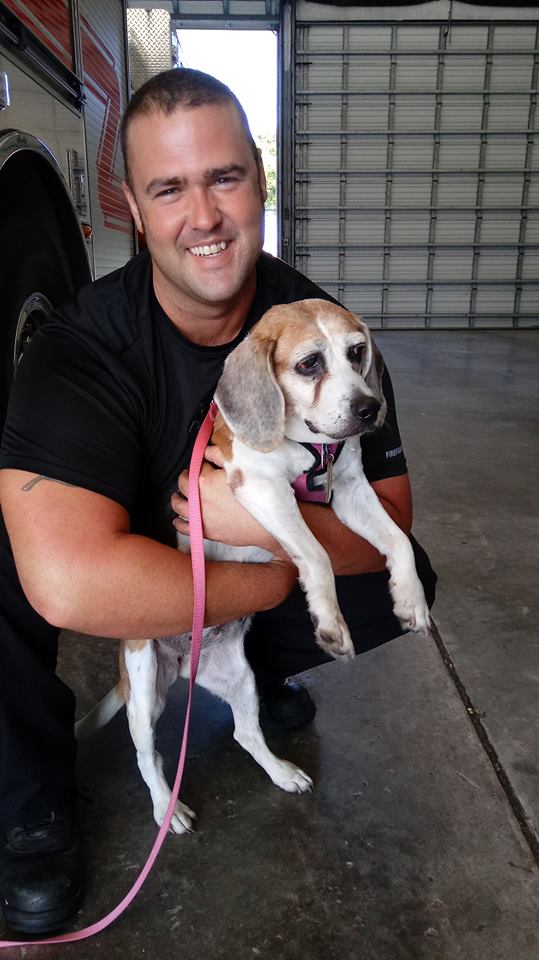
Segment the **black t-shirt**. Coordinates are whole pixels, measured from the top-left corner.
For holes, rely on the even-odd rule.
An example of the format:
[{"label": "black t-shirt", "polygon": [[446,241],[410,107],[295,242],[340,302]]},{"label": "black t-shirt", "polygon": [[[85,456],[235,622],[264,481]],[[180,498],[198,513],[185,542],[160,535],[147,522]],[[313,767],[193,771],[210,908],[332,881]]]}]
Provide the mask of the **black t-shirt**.
[{"label": "black t-shirt", "polygon": [[[97,492],[123,505],[130,513],[132,530],[174,545],[170,499],[180,471],[187,467],[196,432],[211,398],[226,357],[267,309],[276,304],[316,297],[331,299],[324,291],[283,262],[263,252],[257,265],[256,295],[242,331],[234,341],[217,347],[203,347],[187,341],[159,307],[153,292],[150,257],[145,251],[128,262],[123,268],[83,289],[74,300],[57,311],[34,337],[17,370],[2,441],[0,465],[52,477]],[[392,384],[386,371],[383,385],[389,407],[385,426],[362,441],[364,467],[369,481],[399,475],[407,471],[396,420]]]}]

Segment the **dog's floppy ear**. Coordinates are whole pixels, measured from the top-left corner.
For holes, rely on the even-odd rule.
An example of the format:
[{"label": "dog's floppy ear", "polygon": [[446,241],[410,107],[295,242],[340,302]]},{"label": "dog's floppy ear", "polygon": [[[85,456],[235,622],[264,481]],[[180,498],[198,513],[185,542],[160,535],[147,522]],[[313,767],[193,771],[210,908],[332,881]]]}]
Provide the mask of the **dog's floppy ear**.
[{"label": "dog's floppy ear", "polygon": [[384,369],[384,361],[380,351],[371,336],[370,338],[371,354],[371,358],[369,366],[364,376],[365,381],[377,399],[384,405],[385,402],[382,385],[382,380]]},{"label": "dog's floppy ear", "polygon": [[215,400],[228,427],[245,445],[261,452],[268,452],[276,448],[284,439],[285,417],[285,400],[274,374],[272,360],[275,347],[275,341],[250,334],[227,358],[222,375],[216,389]]}]

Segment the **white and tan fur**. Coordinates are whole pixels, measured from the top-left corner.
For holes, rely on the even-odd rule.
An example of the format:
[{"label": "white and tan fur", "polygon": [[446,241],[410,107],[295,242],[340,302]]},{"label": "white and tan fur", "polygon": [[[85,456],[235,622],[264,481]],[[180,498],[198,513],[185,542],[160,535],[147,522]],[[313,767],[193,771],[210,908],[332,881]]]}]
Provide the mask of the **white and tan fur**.
[{"label": "white and tan fur", "polygon": [[[290,484],[312,464],[312,456],[302,444],[347,440],[334,466],[332,508],[342,522],[371,543],[387,560],[394,611],[405,630],[428,630],[430,617],[408,538],[388,515],[362,472],[360,436],[382,426],[386,409],[381,387],[382,361],[365,324],[347,311],[324,300],[307,300],[271,308],[227,359],[215,396],[219,410],[212,439],[221,449],[229,485],[242,505],[277,539],[296,564],[314,626],[314,637],[323,650],[336,658],[353,656],[353,643],[337,602],[334,577],[328,556],[304,522]],[[121,682],[76,726],[78,736],[105,724],[125,702],[140,771],[150,791],[156,823],[161,824],[171,795],[162,771],[162,759],[155,749],[154,727],[164,707],[168,686],[180,675],[189,676],[190,634],[178,637],[122,643],[120,659]],[[253,674],[244,654],[243,639],[250,623],[248,619],[205,630],[197,683],[231,704],[235,725],[234,736],[283,790],[300,793],[313,787],[311,779],[296,766],[275,756],[268,748],[258,723],[259,703]],[[206,557],[214,559],[265,560],[269,555],[258,548],[234,548],[206,540]],[[179,800],[171,827],[176,834],[191,829],[194,813]],[[180,537],[179,548],[189,550],[186,538]]]}]

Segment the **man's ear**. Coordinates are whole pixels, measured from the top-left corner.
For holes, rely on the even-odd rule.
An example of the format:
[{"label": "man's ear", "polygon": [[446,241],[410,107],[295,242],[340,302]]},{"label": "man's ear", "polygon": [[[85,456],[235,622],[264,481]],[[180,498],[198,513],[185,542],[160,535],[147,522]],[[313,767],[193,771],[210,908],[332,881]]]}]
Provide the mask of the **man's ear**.
[{"label": "man's ear", "polygon": [[122,188],[130,209],[133,218],[139,233],[144,234],[144,229],[138,206],[133,193],[127,182],[123,180]]},{"label": "man's ear", "polygon": [[257,166],[259,189],[263,205],[266,201],[267,197],[267,185],[261,149],[257,148]]}]

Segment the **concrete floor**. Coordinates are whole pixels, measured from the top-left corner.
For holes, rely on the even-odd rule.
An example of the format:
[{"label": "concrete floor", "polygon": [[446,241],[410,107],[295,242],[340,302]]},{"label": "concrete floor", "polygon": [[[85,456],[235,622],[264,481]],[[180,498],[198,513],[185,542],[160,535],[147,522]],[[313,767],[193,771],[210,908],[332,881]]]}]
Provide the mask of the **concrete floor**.
[{"label": "concrete floor", "polygon": [[[405,636],[349,665],[333,664],[303,676],[319,704],[315,724],[294,735],[268,738],[277,752],[299,763],[315,778],[315,793],[296,797],[281,793],[232,740],[229,708],[197,692],[183,799],[198,812],[198,832],[186,838],[169,838],[147,883],[134,905],[110,930],[91,941],[47,950],[47,957],[150,957],[216,960],[304,960],[539,960],[539,771],[537,762],[539,682],[537,567],[538,504],[539,336],[537,332],[383,332],[377,337],[392,373],[415,496],[415,533],[430,552],[441,579],[435,611],[439,641]],[[155,837],[148,797],[139,777],[124,715],[117,716],[108,729],[84,744],[80,752],[81,815],[88,860],[88,897],[75,925],[80,928],[112,908],[132,883]],[[65,637],[61,671],[78,692],[82,712],[108,688],[115,673],[114,643]],[[179,742],[185,689],[176,687],[160,727],[160,746],[172,778]],[[5,957],[45,956],[38,948],[12,949]]]}]

